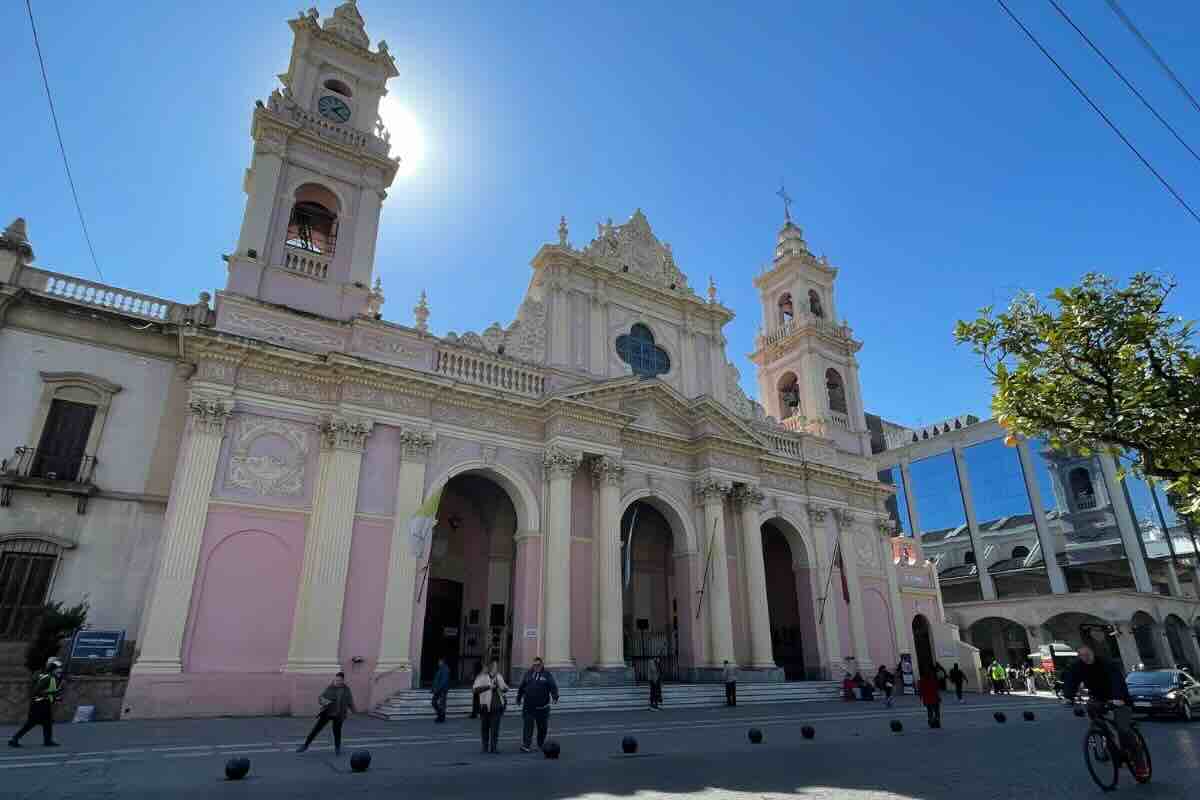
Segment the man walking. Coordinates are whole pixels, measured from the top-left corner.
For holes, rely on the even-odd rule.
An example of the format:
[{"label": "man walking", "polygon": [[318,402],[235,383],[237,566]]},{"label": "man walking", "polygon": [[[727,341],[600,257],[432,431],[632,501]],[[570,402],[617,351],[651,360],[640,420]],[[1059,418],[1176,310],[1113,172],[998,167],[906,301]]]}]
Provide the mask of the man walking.
[{"label": "man walking", "polygon": [[446,710],[450,679],[449,669],[444,658],[438,658],[438,668],[433,681],[433,704],[436,714],[435,723],[444,723],[446,719]]},{"label": "man walking", "polygon": [[1006,683],[1007,677],[1005,668],[1000,664],[998,660],[994,660],[990,670],[990,676],[993,687],[993,693],[996,695],[1006,693]]},{"label": "man walking", "polygon": [[650,691],[649,706],[651,710],[660,710],[662,701],[662,697],[661,676],[657,658],[651,658],[648,663],[647,675]]},{"label": "man walking", "polygon": [[726,701],[726,705],[731,707],[736,706],[736,684],[737,668],[731,664],[727,659],[723,667],[723,676],[725,684]]},{"label": "man walking", "polygon": [[331,683],[318,698],[320,709],[315,723],[303,744],[296,749],[298,753],[306,752],[315,738],[327,724],[331,724],[335,748],[335,755],[341,755],[342,731],[344,722],[348,715],[357,711],[350,686],[346,685],[344,672],[339,671],[334,677]]},{"label": "man walking", "polygon": [[557,703],[559,696],[558,688],[552,674],[545,671],[542,659],[539,657],[534,659],[531,669],[526,673],[518,690],[516,701],[523,709],[523,743],[520,751],[527,753],[532,752],[531,745],[535,724],[537,731],[537,745],[540,750],[544,746],[548,730],[548,721],[551,703]]},{"label": "man walking", "polygon": [[966,675],[961,669],[957,661],[953,666],[948,676],[951,684],[954,686],[956,697],[959,704],[963,703],[963,691],[964,685],[967,681]]},{"label": "man walking", "polygon": [[36,726],[41,725],[43,729],[43,744],[47,747],[60,746],[53,739],[52,733],[53,723],[53,705],[60,697],[62,690],[62,663],[56,658],[51,657],[47,662],[45,670],[35,677],[32,689],[27,720],[21,728],[8,742],[10,747],[20,747],[20,739]]}]

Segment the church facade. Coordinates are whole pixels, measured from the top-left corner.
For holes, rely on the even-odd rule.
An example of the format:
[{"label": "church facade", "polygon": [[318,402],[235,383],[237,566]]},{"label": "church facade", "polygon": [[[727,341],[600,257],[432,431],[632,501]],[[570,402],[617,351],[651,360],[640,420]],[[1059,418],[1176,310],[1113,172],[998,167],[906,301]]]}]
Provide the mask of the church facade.
[{"label": "church facade", "polygon": [[[674,681],[716,681],[725,662],[739,666],[741,680],[819,679],[895,665],[903,652],[927,668],[931,659],[969,662],[972,652],[945,619],[933,570],[906,557],[885,505],[895,489],[877,479],[871,456],[852,331],[836,321],[836,267],[811,254],[799,228],[787,218],[769,264],[754,280],[763,304],[763,328],[753,354],[762,405],[744,395],[721,330],[733,317],[710,284],[699,295],[640,209],[624,223],[603,222],[587,244],[573,244],[566,220],[533,257],[527,294],[509,325],[435,337],[423,294],[410,325],[386,321],[374,264],[379,210],[398,168],[377,118],[377,106],[396,71],[384,41],[371,48],[358,8],[348,1],[323,21],[314,10],[289,21],[295,41],[281,87],[252,111],[253,158],[245,177],[246,213],[224,291],[183,313],[175,328],[182,386],[170,411],[182,426],[153,578],[149,583],[124,710],[129,717],[307,712],[332,673],[344,669],[357,695],[374,705],[399,690],[429,683],[438,657],[462,680],[476,661],[498,659],[513,680],[539,655],[564,684],[611,685],[638,680],[653,656]],[[437,509],[431,540],[412,536],[412,518]]]}]

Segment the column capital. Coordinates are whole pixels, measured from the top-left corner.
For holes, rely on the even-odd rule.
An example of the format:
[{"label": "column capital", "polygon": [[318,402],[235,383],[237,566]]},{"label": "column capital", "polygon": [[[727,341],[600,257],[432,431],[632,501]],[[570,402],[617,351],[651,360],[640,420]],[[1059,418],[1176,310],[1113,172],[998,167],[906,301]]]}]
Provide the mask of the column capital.
[{"label": "column capital", "polygon": [[219,436],[223,434],[225,425],[232,415],[233,403],[229,398],[194,395],[188,400],[188,412],[193,431],[206,434]]},{"label": "column capital", "polygon": [[760,507],[765,499],[765,495],[756,485],[750,484],[740,484],[733,489],[732,495],[735,500],[743,510],[756,509]]},{"label": "column capital", "polygon": [[835,521],[837,522],[839,529],[844,530],[850,529],[858,518],[856,512],[847,508],[832,508]]},{"label": "column capital", "polygon": [[812,503],[806,503],[806,510],[811,522],[818,523],[824,521],[829,510],[827,507]]},{"label": "column capital", "polygon": [[322,448],[328,450],[345,450],[362,452],[365,447],[366,440],[373,428],[373,420],[365,418],[334,414],[324,418],[319,426],[322,438]]},{"label": "column capital", "polygon": [[545,450],[543,456],[543,466],[546,473],[551,479],[560,478],[571,478],[582,462],[582,453],[558,447],[552,447]]},{"label": "column capital", "polygon": [[876,518],[876,525],[881,537],[890,538],[898,534],[898,526],[896,521],[889,516]]},{"label": "column capital", "polygon": [[592,460],[590,467],[594,482],[597,486],[606,485],[620,486],[623,480],[625,469],[624,465],[619,459],[608,456],[601,456]]},{"label": "column capital", "polygon": [[430,452],[435,440],[434,435],[427,431],[411,429],[405,429],[400,432],[401,456],[401,461],[417,463],[424,463]]},{"label": "column capital", "polygon": [[732,486],[729,484],[710,479],[704,480],[696,481],[694,485],[694,491],[698,499],[704,504],[723,501],[724,497],[730,494]]}]

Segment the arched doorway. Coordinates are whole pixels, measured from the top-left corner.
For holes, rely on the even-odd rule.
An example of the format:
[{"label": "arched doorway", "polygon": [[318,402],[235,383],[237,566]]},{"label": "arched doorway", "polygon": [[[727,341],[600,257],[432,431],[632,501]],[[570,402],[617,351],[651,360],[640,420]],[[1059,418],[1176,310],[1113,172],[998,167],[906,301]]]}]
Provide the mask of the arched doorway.
[{"label": "arched doorway", "polygon": [[[1077,612],[1067,612],[1050,617],[1043,625],[1052,642],[1065,644],[1075,649],[1085,642],[1091,644],[1096,651],[1119,663],[1124,663],[1116,637],[1106,634],[1113,627],[1104,620],[1094,615]],[[1125,664],[1126,669],[1131,669],[1134,664]]]},{"label": "arched doorway", "polygon": [[1147,667],[1162,667],[1167,665],[1161,663],[1160,652],[1156,639],[1157,633],[1154,619],[1147,612],[1138,611],[1132,616],[1131,625],[1140,661]]},{"label": "arched doorway", "polygon": [[913,617],[912,627],[914,647],[917,659],[917,668],[920,675],[932,675],[935,663],[930,626],[927,619],[924,615],[918,614]]},{"label": "arched doorway", "polygon": [[[636,681],[646,681],[650,661],[657,658],[663,681],[680,680],[680,588],[676,580],[674,550],[675,545],[672,527],[666,516],[651,499],[635,500],[626,508],[621,521],[621,567],[624,651],[626,662],[633,668]],[[686,615],[686,599],[682,604]]]},{"label": "arched doorway", "polygon": [[1023,626],[1011,620],[998,617],[988,617],[979,620],[970,626],[968,633],[971,643],[980,650],[980,659],[982,664],[989,665],[996,660],[1007,666],[1023,666],[1031,650],[1027,633]]},{"label": "arched doorway", "polygon": [[504,488],[483,474],[472,472],[454,476],[444,486],[426,568],[417,571],[418,602],[423,608],[420,661],[421,684],[431,684],[439,658],[446,658],[453,683],[464,684],[471,680],[475,665],[497,659],[505,675],[511,668],[513,587],[517,517],[514,505]]},{"label": "arched doorway", "polygon": [[773,660],[784,671],[787,681],[821,678],[819,641],[816,626],[812,584],[813,580],[812,563],[800,534],[784,519],[772,519],[762,524],[761,529]]},{"label": "arched doorway", "polygon": [[1189,635],[1187,627],[1181,618],[1171,613],[1164,620],[1165,631],[1171,652],[1172,663],[1165,666],[1177,666],[1186,664],[1189,670],[1194,669],[1195,665],[1191,664],[1188,651],[1185,646],[1185,642]]}]

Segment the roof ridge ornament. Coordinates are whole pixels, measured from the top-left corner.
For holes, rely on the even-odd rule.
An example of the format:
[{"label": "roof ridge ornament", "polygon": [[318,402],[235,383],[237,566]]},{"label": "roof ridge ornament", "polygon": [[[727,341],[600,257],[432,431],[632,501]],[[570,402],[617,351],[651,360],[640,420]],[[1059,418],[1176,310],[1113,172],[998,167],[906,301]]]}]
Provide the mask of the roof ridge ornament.
[{"label": "roof ridge ornament", "polygon": [[611,218],[605,223],[597,223],[597,236],[582,250],[583,254],[594,262],[613,271],[632,274],[668,289],[692,294],[687,278],[677,266],[671,247],[656,237],[645,215],[639,207],[627,222],[621,225],[613,225]]},{"label": "roof ridge ornament", "polygon": [[790,206],[793,201],[791,197],[787,194],[784,183],[781,178],[781,186],[776,195],[782,199],[784,205],[785,215],[785,223],[791,223],[792,221],[790,215]]},{"label": "roof ridge ornament", "polygon": [[332,17],[326,19],[322,27],[327,31],[353,44],[365,49],[369,48],[370,40],[366,33],[364,20],[357,8],[355,0],[347,0],[334,10]]}]

